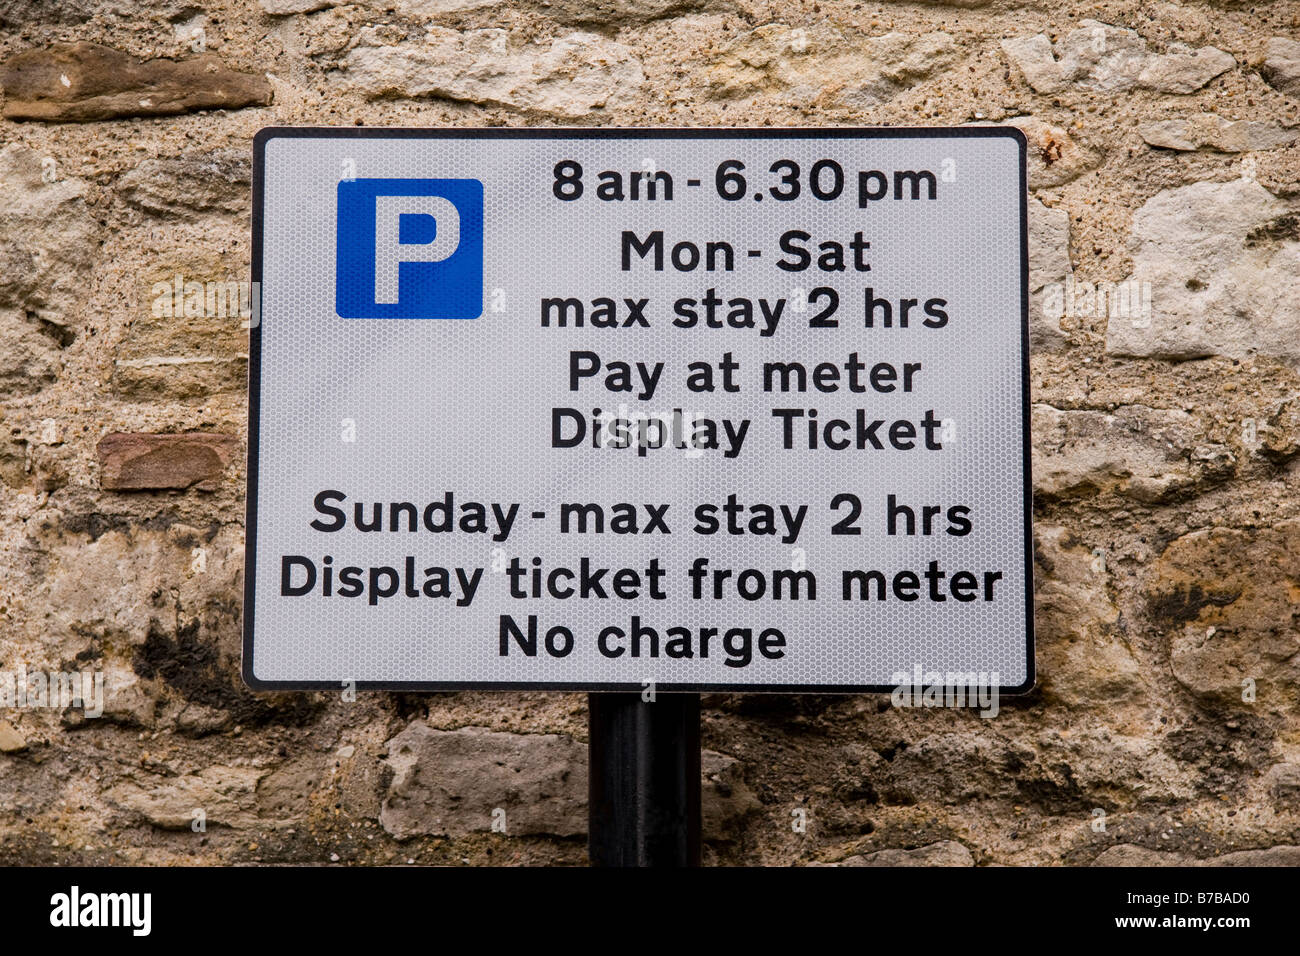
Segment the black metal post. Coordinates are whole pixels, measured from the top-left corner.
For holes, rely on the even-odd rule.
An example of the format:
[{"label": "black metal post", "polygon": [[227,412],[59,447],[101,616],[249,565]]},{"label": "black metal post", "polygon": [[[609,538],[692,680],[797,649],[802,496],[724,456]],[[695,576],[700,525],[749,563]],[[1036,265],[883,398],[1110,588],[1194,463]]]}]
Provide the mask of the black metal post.
[{"label": "black metal post", "polygon": [[592,866],[681,867],[700,865],[701,815],[700,699],[698,694],[657,694],[654,702],[646,702],[636,693],[589,694],[589,859]]}]

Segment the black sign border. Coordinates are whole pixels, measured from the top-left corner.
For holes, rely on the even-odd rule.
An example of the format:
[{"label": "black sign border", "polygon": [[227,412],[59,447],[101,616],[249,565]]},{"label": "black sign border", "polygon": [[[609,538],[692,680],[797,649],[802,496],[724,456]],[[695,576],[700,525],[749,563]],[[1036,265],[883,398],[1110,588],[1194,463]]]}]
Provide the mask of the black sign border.
[{"label": "black sign border", "polygon": [[[1022,460],[1024,520],[1026,680],[1019,685],[998,687],[998,695],[1027,695],[1035,685],[1032,500],[1030,416],[1028,199],[1025,134],[1013,126],[973,126],[969,127],[693,128],[505,128],[264,127],[253,139],[251,276],[255,319],[249,330],[249,411],[245,544],[242,678],[255,691],[355,690],[359,691],[436,692],[471,690],[592,692],[642,692],[644,683],[369,681],[287,681],[258,679],[254,674],[254,622],[261,367],[261,282],[262,278],[265,148],[274,138],[371,138],[375,139],[440,138],[495,139],[753,139],[817,138],[830,139],[974,138],[1012,138],[1019,148],[1020,214],[1022,427]],[[655,682],[656,693],[800,693],[837,694],[892,693],[894,685],[712,684]]]}]

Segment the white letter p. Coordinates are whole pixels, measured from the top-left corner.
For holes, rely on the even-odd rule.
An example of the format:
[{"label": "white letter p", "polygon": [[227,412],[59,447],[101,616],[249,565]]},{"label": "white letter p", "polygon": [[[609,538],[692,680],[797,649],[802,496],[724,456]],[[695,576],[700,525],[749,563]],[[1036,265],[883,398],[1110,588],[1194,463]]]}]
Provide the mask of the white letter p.
[{"label": "white letter p", "polygon": [[[459,246],[459,216],[455,206],[446,198],[434,196],[377,196],[375,202],[375,304],[397,304],[399,300],[399,269],[402,262],[438,262],[449,258]],[[421,243],[400,243],[400,221],[402,215],[427,215],[435,220],[436,232],[432,241]]]}]

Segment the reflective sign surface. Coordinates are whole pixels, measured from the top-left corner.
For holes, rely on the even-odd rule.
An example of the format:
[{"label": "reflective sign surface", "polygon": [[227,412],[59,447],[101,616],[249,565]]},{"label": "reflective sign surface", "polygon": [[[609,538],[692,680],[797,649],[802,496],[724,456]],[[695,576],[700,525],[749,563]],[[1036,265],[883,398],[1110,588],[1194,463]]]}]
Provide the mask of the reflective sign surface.
[{"label": "reflective sign surface", "polygon": [[254,282],[260,282],[260,313],[252,331],[249,513],[244,676],[256,687],[541,687],[575,689],[883,690],[955,674],[1007,691],[1032,685],[1027,386],[1027,259],[1023,137],[1011,128],[943,130],[265,130],[256,141]]}]

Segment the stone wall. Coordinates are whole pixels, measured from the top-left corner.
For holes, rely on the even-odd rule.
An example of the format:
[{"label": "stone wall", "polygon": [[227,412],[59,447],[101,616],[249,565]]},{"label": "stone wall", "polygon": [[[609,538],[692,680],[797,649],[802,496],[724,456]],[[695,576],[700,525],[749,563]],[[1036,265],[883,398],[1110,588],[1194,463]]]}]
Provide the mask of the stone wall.
[{"label": "stone wall", "polygon": [[581,863],[585,858],[585,697],[553,694],[253,695],[239,680],[247,360],[240,295],[249,268],[251,136],[264,125],[1017,125],[1031,141],[1034,443],[1039,687],[988,721],[969,711],[893,709],[883,696],[711,696],[704,699],[706,860],[715,863],[1071,864],[1145,862],[1300,863],[1300,476],[1300,5],[1293,0],[841,2],[837,0],[267,0],[0,2],[0,671],[101,674],[107,700],[99,718],[75,707],[0,707],[0,863],[330,862]]}]

